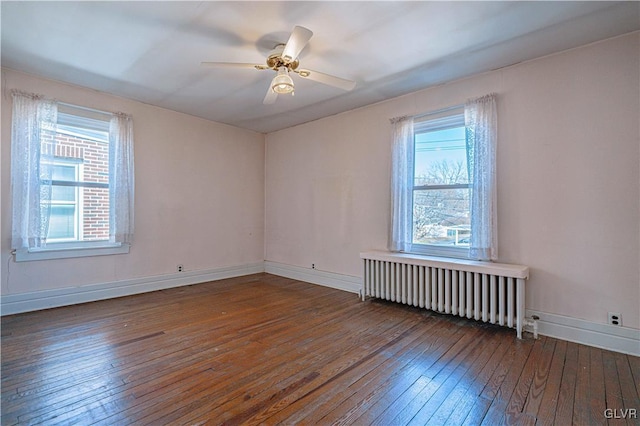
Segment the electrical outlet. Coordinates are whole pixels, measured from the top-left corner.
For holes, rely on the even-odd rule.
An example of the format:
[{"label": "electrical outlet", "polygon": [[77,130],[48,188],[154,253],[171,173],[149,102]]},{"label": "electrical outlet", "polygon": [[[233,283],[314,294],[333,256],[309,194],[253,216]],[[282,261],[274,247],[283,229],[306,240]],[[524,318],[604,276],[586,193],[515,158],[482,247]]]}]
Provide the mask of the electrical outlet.
[{"label": "electrical outlet", "polygon": [[620,313],[616,313],[608,312],[608,324],[612,325],[621,326],[622,326],[622,317]]},{"label": "electrical outlet", "polygon": [[178,264],[177,267],[177,272],[183,272],[184,270],[184,266],[182,264]]},{"label": "electrical outlet", "polygon": [[312,263],[312,269],[315,269],[315,265],[316,264]]}]

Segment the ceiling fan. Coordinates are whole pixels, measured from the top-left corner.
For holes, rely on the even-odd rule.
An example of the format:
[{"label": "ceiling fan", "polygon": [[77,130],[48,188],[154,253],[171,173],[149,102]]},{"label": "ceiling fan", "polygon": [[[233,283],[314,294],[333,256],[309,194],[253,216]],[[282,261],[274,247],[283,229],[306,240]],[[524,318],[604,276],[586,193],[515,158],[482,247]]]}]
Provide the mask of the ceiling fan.
[{"label": "ceiling fan", "polygon": [[276,100],[278,94],[294,94],[295,85],[289,73],[293,72],[304,78],[348,91],[352,90],[355,86],[356,82],[316,71],[305,69],[299,69],[299,63],[298,56],[307,44],[314,33],[305,27],[295,26],[286,44],[277,44],[266,59],[266,65],[262,64],[219,62],[202,62],[203,66],[227,68],[253,68],[259,70],[272,70],[276,72],[263,101],[264,104],[273,104]]}]

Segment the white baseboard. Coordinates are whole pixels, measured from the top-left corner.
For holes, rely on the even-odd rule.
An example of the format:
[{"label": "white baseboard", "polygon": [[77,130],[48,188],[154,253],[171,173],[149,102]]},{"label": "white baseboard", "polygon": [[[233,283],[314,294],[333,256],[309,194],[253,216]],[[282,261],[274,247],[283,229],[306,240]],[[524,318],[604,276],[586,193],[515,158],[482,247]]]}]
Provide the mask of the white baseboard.
[{"label": "white baseboard", "polygon": [[[189,272],[178,273],[68,288],[12,295],[1,295],[0,300],[0,315],[7,315],[69,305],[125,296],[158,290],[265,272],[271,274],[359,294],[362,288],[362,279],[359,277],[323,271],[268,261],[252,264]],[[526,310],[526,317],[538,316],[538,330],[539,334],[577,343],[636,356],[640,356],[640,330],[629,328],[595,323],[570,317],[531,310]]]},{"label": "white baseboard", "polygon": [[86,285],[77,287],[42,291],[12,295],[2,295],[0,299],[0,315],[7,315],[89,302],[182,286],[265,272],[263,261],[259,263],[206,270],[176,273],[106,283]]},{"label": "white baseboard", "polygon": [[[624,353],[636,356],[640,356],[640,330],[624,327],[595,323],[589,321],[548,313],[530,310],[526,310],[525,314],[528,319],[535,315],[539,317],[538,324],[538,330],[539,334],[585,345],[592,346],[612,351]],[[525,327],[525,331],[529,331]]]},{"label": "white baseboard", "polygon": [[354,276],[340,274],[295,266],[268,261],[265,261],[265,265],[264,272],[271,274],[276,275],[333,288],[359,294],[362,288],[362,278]]}]

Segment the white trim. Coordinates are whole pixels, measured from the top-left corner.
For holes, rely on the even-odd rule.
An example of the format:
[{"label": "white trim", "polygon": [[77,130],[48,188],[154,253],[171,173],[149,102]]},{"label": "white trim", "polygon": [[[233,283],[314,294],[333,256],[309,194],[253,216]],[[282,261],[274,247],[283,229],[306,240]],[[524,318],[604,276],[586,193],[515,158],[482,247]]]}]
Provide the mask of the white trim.
[{"label": "white trim", "polygon": [[491,274],[520,279],[527,279],[529,275],[529,267],[522,265],[498,263],[493,262],[430,256],[414,254],[379,251],[360,252],[360,258],[364,259],[384,261],[417,265],[448,269]]},{"label": "white trim", "polygon": [[15,257],[16,262],[32,261],[69,258],[97,256],[105,255],[128,254],[131,245],[127,244],[104,242],[75,242],[73,243],[58,243],[50,244],[47,248],[39,249],[20,249],[16,250]]},{"label": "white trim", "polygon": [[[632,355],[636,356],[640,356],[640,330],[627,327],[614,326],[606,324],[595,323],[588,321],[576,318],[530,310],[525,310],[526,317],[530,318],[534,315],[538,317],[538,333],[543,335],[577,343]],[[526,326],[524,331],[528,331]]]},{"label": "white trim", "polygon": [[441,246],[433,244],[419,244],[413,243],[411,246],[411,252],[406,253],[410,255],[413,254],[421,256],[443,257],[447,258],[464,259],[469,260],[469,247],[457,246]]},{"label": "white trim", "polygon": [[97,284],[91,284],[77,287],[1,296],[0,315],[7,315],[95,301],[159,290],[247,275],[264,272],[264,263],[259,263],[204,270],[168,274]]},{"label": "white trim", "polygon": [[[1,296],[0,315],[7,315],[69,305],[125,296],[169,288],[195,284],[264,272],[358,294],[362,288],[362,278],[268,261],[259,263],[188,272],[177,273],[99,284],[93,284],[77,287]],[[633,355],[640,356],[640,330],[629,328],[596,323],[580,319],[526,309],[525,313],[527,318],[538,316],[538,330],[539,334],[581,344]],[[397,260],[405,256],[392,254]],[[495,265],[484,261],[482,265],[491,266]]]},{"label": "white trim", "polygon": [[362,287],[362,278],[360,277],[341,274],[296,266],[278,263],[277,262],[265,261],[265,272],[271,274],[315,284],[350,292],[360,294]]}]

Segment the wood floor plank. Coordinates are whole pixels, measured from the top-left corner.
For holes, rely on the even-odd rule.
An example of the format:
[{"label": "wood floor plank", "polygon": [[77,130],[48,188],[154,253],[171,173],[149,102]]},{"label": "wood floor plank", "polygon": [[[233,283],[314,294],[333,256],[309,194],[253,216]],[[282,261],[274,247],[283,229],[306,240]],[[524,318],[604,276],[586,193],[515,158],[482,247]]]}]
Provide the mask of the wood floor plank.
[{"label": "wood floor plank", "polygon": [[563,370],[556,409],[555,419],[554,420],[555,424],[572,424],[573,420],[578,364],[578,344],[570,342],[567,345],[564,370]]},{"label": "wood floor plank", "polygon": [[585,411],[584,407],[590,407],[589,401],[590,397],[589,377],[591,373],[590,368],[591,366],[590,361],[589,348],[583,345],[578,345],[578,362],[576,370],[576,389],[581,390],[575,393],[575,396],[573,408],[573,421],[578,424],[597,424],[591,421],[590,416],[591,409]]},{"label": "wood floor plank", "polygon": [[382,424],[394,417],[408,405],[419,393],[418,388],[421,389],[431,381],[422,374],[449,350],[451,346],[458,342],[463,337],[463,333],[456,331],[450,337],[443,340],[434,345],[432,350],[425,352],[409,370],[403,373],[399,380],[382,392],[376,403],[371,406],[367,412],[362,414],[358,421],[364,420],[365,416],[371,424]]},{"label": "wood floor plank", "polygon": [[546,338],[544,337],[539,340],[535,341],[524,367],[520,375],[506,407],[504,415],[504,422],[507,424],[518,424],[530,422],[530,418],[535,420],[535,416],[530,416],[524,412],[524,407],[527,401],[527,397],[531,394],[531,387],[534,381],[537,367],[543,369],[548,366],[545,364],[544,351],[544,345]]},{"label": "wood floor plank", "polygon": [[[257,274],[92,303],[2,317],[2,344],[0,404],[2,425],[44,424],[87,425],[225,424],[442,425],[516,424],[520,425],[605,424],[604,411],[639,407],[639,358],[544,337],[535,342],[530,335],[519,341],[511,330],[412,307],[370,299],[362,303],[357,295],[268,274]],[[636,424],[630,419],[612,419],[610,424]]]},{"label": "wood floor plank", "polygon": [[[166,362],[170,364],[174,362],[166,353],[162,353],[158,356],[166,360]],[[177,346],[172,343],[178,343],[176,342],[165,342],[165,344],[160,346],[168,348],[173,348]],[[198,351],[202,351],[202,346],[193,345],[194,350]],[[137,365],[133,366],[139,373],[142,369],[139,363]],[[126,382],[132,380],[131,375],[123,378],[121,379]],[[241,334],[233,337],[241,337]],[[235,339],[241,341],[243,339]],[[187,341],[182,343],[188,343]],[[183,357],[186,355],[180,355]],[[146,372],[144,375],[147,376]]]},{"label": "wood floor plank", "polygon": [[562,376],[564,370],[565,364],[567,346],[567,342],[563,341],[556,341],[551,361],[551,365],[549,369],[548,379],[546,380],[539,406],[537,416],[538,419],[537,424],[549,426],[554,425],[555,414],[559,396]]},{"label": "wood floor plank", "polygon": [[[635,410],[640,412],[640,396],[634,382],[629,361],[628,356],[615,352],[614,357],[616,363],[622,396],[622,407],[617,408],[618,413],[622,418],[622,410],[636,409]],[[639,419],[628,416],[624,419],[628,425],[637,425]],[[617,407],[607,407],[610,408],[616,410]],[[639,412],[636,417],[640,416]]]},{"label": "wood floor plank", "polygon": [[607,423],[604,414],[606,408],[605,391],[605,381],[602,357],[602,350],[598,348],[589,347],[590,359],[590,365],[589,369],[590,373],[588,379],[588,411],[588,416],[590,424],[599,424],[606,425]]},{"label": "wood floor plank", "polygon": [[628,357],[632,374],[633,376],[633,380],[636,386],[636,390],[639,395],[640,393],[640,357],[636,357],[630,356],[632,357]]},{"label": "wood floor plank", "polygon": [[[389,371],[400,371],[428,346],[429,339],[434,337],[433,329],[436,322],[430,322],[421,327],[420,334],[409,336],[393,348],[361,365],[358,370],[345,375],[331,387],[327,387],[323,392],[308,395],[299,399],[275,415],[269,418],[268,422],[298,423],[303,421],[339,424],[352,422],[351,417],[362,410],[371,402],[376,390],[381,388],[389,382]],[[307,403],[313,398],[314,404]]]},{"label": "wood floor plank", "polygon": [[[458,382],[430,418],[425,424],[435,426],[446,424],[453,413],[464,410],[466,396],[474,379],[478,377],[499,346],[501,340],[493,328],[483,342],[487,343],[478,347],[478,354],[472,354],[472,358],[466,361],[468,366],[466,370]],[[450,425],[454,421],[449,421]]]},{"label": "wood floor plank", "polygon": [[[396,387],[402,387],[401,383],[408,383],[407,378],[410,377],[410,368],[417,361],[417,357],[422,355],[425,351],[420,352],[421,347],[417,347],[406,354],[407,358],[400,357],[393,360],[398,362],[386,364],[375,373],[375,379],[367,382],[359,381],[352,384],[349,388],[359,388],[348,398],[343,400],[341,404],[336,406],[329,411],[329,414],[320,420],[333,424],[343,424],[364,423],[366,415],[372,421],[377,417],[375,409],[371,406],[380,401],[386,390]],[[395,370],[399,373],[386,380],[389,376],[387,372],[389,368]],[[422,343],[427,348],[432,338]],[[414,372],[414,379],[417,379],[421,374]],[[423,368],[420,373],[424,372],[426,368]]]},{"label": "wood floor plank", "polygon": [[494,396],[492,403],[487,412],[483,420],[482,424],[487,425],[496,425],[504,423],[509,409],[509,401],[511,401],[520,379],[527,368],[527,362],[534,347],[540,347],[531,341],[524,340],[518,342],[514,345],[515,351],[513,361],[510,367],[504,374],[499,387]]},{"label": "wood floor plank", "polygon": [[[187,422],[192,418],[196,418],[215,411],[216,417],[222,420],[239,419],[238,410],[246,414],[247,420],[262,411],[256,411],[256,406],[264,407],[264,411],[281,402],[276,398],[281,397],[293,398],[293,391],[300,391],[308,387],[301,385],[317,386],[323,383],[322,379],[333,374],[332,367],[339,369],[345,365],[349,366],[358,362],[358,358],[362,355],[361,349],[362,341],[355,335],[349,336],[345,335],[341,341],[334,338],[333,342],[343,350],[339,352],[333,351],[318,355],[315,348],[308,352],[306,356],[285,362],[283,366],[289,374],[283,374],[283,371],[261,372],[252,382],[243,382],[243,387],[241,391],[229,389],[225,394],[224,400],[206,401],[198,407],[191,407],[187,410],[177,411],[172,412],[170,416],[163,419],[180,419],[180,422]],[[387,329],[385,325],[380,330],[389,332],[389,336],[402,330],[407,323],[399,323],[392,329]],[[285,394],[279,391],[286,388],[291,394]],[[367,331],[363,329],[363,339],[367,339]],[[310,375],[314,376],[311,381],[305,380]],[[302,386],[291,386],[294,381]],[[321,342],[321,346],[326,346],[329,342]],[[319,363],[323,368],[315,368]],[[274,402],[268,405],[268,401]]]},{"label": "wood floor plank", "polygon": [[[234,351],[228,351],[229,358],[222,352],[218,353],[222,348],[218,347],[214,348],[215,353],[211,354],[212,359],[217,360],[222,367],[216,369],[221,375],[216,377],[217,389],[213,394],[226,395],[235,390],[241,383],[243,392],[247,392],[246,386],[256,380],[267,380],[272,373],[276,377],[283,374],[280,370],[288,361],[287,356],[294,352],[299,354],[297,346],[287,346],[283,340],[277,340],[272,347],[258,352],[252,352],[254,357],[263,357],[270,360],[269,364],[260,363],[258,358],[253,361],[248,358],[249,353],[243,348],[243,358],[241,362],[233,359]],[[144,412],[153,401],[152,400],[132,408],[126,414],[130,420],[149,415]],[[190,393],[194,402],[189,407],[187,411],[193,412],[199,396],[210,398],[212,394],[211,390],[204,387],[198,393],[192,390]],[[321,349],[322,346],[327,344],[328,339],[314,339],[312,346],[306,346],[309,352]],[[305,333],[312,333],[315,326],[309,321],[304,321],[306,331],[299,330],[299,338],[305,339]],[[332,329],[326,327],[330,322],[328,318],[323,323],[323,331],[330,333]],[[160,415],[162,410],[154,410],[153,415]],[[232,370],[228,367],[235,367],[239,365],[243,368]],[[177,407],[167,407],[172,413]],[[279,334],[269,335],[274,338]],[[217,404],[222,404],[219,398]],[[319,324],[322,319],[318,319]],[[254,367],[250,368],[252,363]]]},{"label": "wood floor plank", "polygon": [[382,416],[376,419],[376,423],[383,424],[408,424],[437,392],[455,370],[460,362],[475,346],[480,337],[479,330],[475,329],[472,333],[466,334],[459,340],[446,352],[442,356],[437,363],[432,364],[424,373],[421,377],[429,381],[424,389],[417,395],[413,396],[403,408],[397,414],[390,411],[385,412]]},{"label": "wood floor plank", "polygon": [[[616,364],[616,360],[613,352],[603,351],[602,356],[603,374],[605,378],[604,382],[605,402],[606,408],[616,409],[624,406],[620,381]],[[613,424],[612,420],[607,423]]]},{"label": "wood floor plank", "polygon": [[[433,395],[419,410],[408,423],[411,425],[422,426],[427,424],[441,407],[448,401],[452,403],[456,401],[459,396],[455,391],[458,385],[465,380],[467,372],[477,360],[483,348],[483,345],[469,345],[465,351],[460,353],[460,363],[456,366],[454,371],[443,381],[441,385]],[[482,333],[475,339],[485,341],[490,338],[486,333]],[[434,424],[441,424],[438,420]]]},{"label": "wood floor plank", "polygon": [[512,347],[516,342],[511,339],[505,339],[502,331],[495,330],[495,335],[501,334],[500,343],[486,364],[484,364],[479,374],[473,378],[461,401],[456,407],[455,411],[451,414],[444,424],[458,425],[463,424],[480,424],[492,401],[481,396],[484,390],[491,381],[499,365],[501,365],[506,356],[510,356]]},{"label": "wood floor plank", "polygon": [[[279,367],[278,361],[267,366],[267,368],[271,367],[270,371],[262,371],[264,363],[256,363],[257,368],[261,370],[251,369],[245,369],[241,376],[229,377],[228,383],[230,387],[229,389],[224,389],[225,400],[217,400],[212,402],[218,406],[223,404],[230,396],[234,386],[241,383],[245,393],[251,395],[248,391],[247,387],[256,380],[265,380],[269,374],[273,374],[274,378],[276,378],[283,373],[277,369],[274,371],[273,367]],[[203,408],[209,403],[206,398],[199,402],[195,401],[188,409],[183,410],[190,413],[197,413],[198,409],[211,409],[212,407]],[[319,359],[313,353],[322,346],[327,346],[327,342],[322,340],[314,339],[318,347],[307,348],[308,357],[315,360]],[[266,353],[265,355],[272,360],[279,360],[277,353]],[[287,359],[283,358],[281,365],[286,364]],[[284,346],[280,345],[276,345],[276,348],[287,348]],[[210,396],[205,393],[202,398]],[[291,349],[295,350],[300,348],[292,347]],[[294,351],[296,355],[299,351]],[[294,374],[289,374],[286,376],[291,376]],[[326,329],[323,331],[331,331]],[[219,388],[223,383],[220,383]],[[244,394],[239,395],[244,397]]]},{"label": "wood floor plank", "polygon": [[455,342],[460,338],[462,331],[445,322],[445,323],[433,328],[433,333],[430,339],[424,343],[423,347],[417,349],[416,353],[404,367],[394,370],[391,374],[387,373],[387,379],[381,382],[372,390],[364,390],[358,393],[367,399],[366,406],[362,406],[362,410],[354,421],[355,424],[370,424],[387,412],[392,412],[406,401],[402,396],[422,377],[422,373],[433,363]]},{"label": "wood floor plank", "polygon": [[547,338],[541,336],[544,346],[539,360],[534,365],[535,369],[532,382],[529,393],[522,411],[535,419],[542,403],[543,393],[546,387],[547,382],[550,377],[551,366],[556,343],[556,339]]}]

